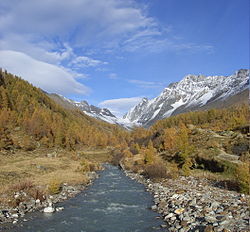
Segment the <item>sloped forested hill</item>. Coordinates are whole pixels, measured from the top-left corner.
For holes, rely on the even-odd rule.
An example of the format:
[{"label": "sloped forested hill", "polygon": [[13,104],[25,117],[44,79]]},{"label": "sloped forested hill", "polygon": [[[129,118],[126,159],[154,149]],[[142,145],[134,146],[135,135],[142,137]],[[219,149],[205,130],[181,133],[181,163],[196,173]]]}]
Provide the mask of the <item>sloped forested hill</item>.
[{"label": "sloped forested hill", "polygon": [[20,78],[1,70],[0,75],[0,149],[24,148],[28,150],[33,149],[37,146],[54,147],[59,147],[73,149],[78,146],[84,146],[95,147],[100,146],[104,147],[109,145],[113,146],[119,143],[126,143],[127,133],[119,127],[94,119],[77,110],[69,110],[61,107],[48,97],[42,90],[35,87]]}]

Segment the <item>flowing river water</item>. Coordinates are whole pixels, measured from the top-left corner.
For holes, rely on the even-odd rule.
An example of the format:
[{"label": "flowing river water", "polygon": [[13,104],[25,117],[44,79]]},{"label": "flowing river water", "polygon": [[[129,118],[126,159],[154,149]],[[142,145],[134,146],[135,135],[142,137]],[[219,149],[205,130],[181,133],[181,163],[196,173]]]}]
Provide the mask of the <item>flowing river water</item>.
[{"label": "flowing river water", "polygon": [[106,165],[106,169],[100,173],[100,177],[87,189],[75,197],[57,205],[66,208],[62,211],[51,214],[46,214],[38,212],[28,214],[24,217],[29,221],[19,223],[10,231],[23,232],[102,232],[143,232],[166,231],[166,229],[163,230],[160,226],[164,222],[160,219],[155,219],[159,215],[149,209],[153,203],[153,199],[150,193],[146,192],[144,186],[130,179],[118,168],[110,165]]}]

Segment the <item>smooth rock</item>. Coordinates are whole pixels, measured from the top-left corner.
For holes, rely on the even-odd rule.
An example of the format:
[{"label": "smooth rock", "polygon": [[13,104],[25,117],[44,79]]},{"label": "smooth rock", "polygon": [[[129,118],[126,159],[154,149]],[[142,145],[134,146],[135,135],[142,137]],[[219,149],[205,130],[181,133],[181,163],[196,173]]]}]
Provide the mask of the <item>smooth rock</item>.
[{"label": "smooth rock", "polygon": [[210,225],[206,226],[206,228],[204,230],[204,232],[214,232],[214,227]]},{"label": "smooth rock", "polygon": [[64,210],[64,207],[57,207],[56,210],[58,212]]},{"label": "smooth rock", "polygon": [[35,202],[35,204],[40,204],[41,203],[40,199],[36,199]]},{"label": "smooth rock", "polygon": [[19,221],[16,219],[11,223],[15,224]]},{"label": "smooth rock", "polygon": [[150,208],[153,210],[157,210],[157,206],[155,205],[154,205]]},{"label": "smooth rock", "polygon": [[183,213],[185,210],[184,208],[181,208],[177,209],[173,212],[179,215]]},{"label": "smooth rock", "polygon": [[164,219],[168,219],[174,216],[174,214],[173,213],[169,213]]},{"label": "smooth rock", "polygon": [[48,207],[44,208],[43,212],[46,213],[51,213],[55,212],[55,208],[53,206],[51,202],[50,202]]},{"label": "smooth rock", "polygon": [[20,216],[17,214],[12,214],[11,216],[14,218],[18,218]]}]

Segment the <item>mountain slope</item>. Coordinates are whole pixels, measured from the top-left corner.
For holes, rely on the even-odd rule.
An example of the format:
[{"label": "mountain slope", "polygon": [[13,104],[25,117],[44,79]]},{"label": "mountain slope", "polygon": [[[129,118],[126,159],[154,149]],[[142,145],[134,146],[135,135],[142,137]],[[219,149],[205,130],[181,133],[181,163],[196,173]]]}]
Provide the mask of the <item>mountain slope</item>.
[{"label": "mountain slope", "polygon": [[56,94],[48,94],[49,97],[65,108],[72,109],[78,109],[80,110],[89,116],[99,119],[112,124],[117,124],[117,120],[118,120],[115,115],[114,115],[106,108],[100,108],[93,105],[89,105],[87,101],[85,101],[77,102],[70,99],[68,99],[60,95]]},{"label": "mountain slope", "polygon": [[232,104],[229,102],[236,103],[245,96],[247,100],[249,81],[249,70],[242,69],[230,76],[217,76],[187,75],[179,82],[170,84],[159,96],[151,100],[145,98],[137,105],[130,110],[124,117],[124,119],[136,125],[145,126],[152,125],[155,121],[174,115],[185,112],[197,110],[208,109],[214,107],[219,107]]},{"label": "mountain slope", "polygon": [[108,123],[118,125],[126,129],[130,129],[135,125],[127,120],[122,119],[124,118],[119,118],[112,114],[109,109],[105,108],[100,108],[93,105],[89,105],[87,101],[85,101],[77,102],[60,95],[56,94],[47,94],[48,96],[58,104],[67,109],[77,109],[89,116]]},{"label": "mountain slope", "polygon": [[4,71],[0,70],[0,149],[34,149],[38,146],[53,147],[59,147],[71,149],[81,146],[95,147],[100,146],[115,145],[126,138],[125,132],[115,125],[112,125],[88,116],[73,107],[62,107],[50,98],[40,89],[33,86],[26,81]]}]

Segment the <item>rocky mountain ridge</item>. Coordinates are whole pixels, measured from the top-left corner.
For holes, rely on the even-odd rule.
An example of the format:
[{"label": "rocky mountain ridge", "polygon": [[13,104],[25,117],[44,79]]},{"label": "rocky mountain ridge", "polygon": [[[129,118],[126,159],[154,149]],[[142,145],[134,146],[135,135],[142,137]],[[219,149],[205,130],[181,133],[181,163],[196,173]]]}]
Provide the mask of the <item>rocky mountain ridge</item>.
[{"label": "rocky mountain ridge", "polygon": [[[241,69],[231,76],[214,76],[192,75],[190,74],[186,76],[179,82],[172,83],[166,88],[163,91],[159,96],[150,100],[144,97],[141,102],[132,108],[123,118],[124,120],[134,124],[134,125],[146,127],[152,125],[155,121],[174,115],[185,112],[196,110],[223,106],[228,99],[244,94],[245,100],[249,100],[245,95],[248,95],[249,89],[249,69]],[[237,102],[234,98],[232,101]]]},{"label": "rocky mountain ridge", "polygon": [[49,94],[50,99],[51,98],[59,104],[66,108],[71,109],[78,109],[82,111],[89,116],[105,121],[112,124],[116,124],[117,120],[118,120],[116,116],[111,113],[107,108],[100,108],[93,105],[91,105],[86,101],[83,100],[83,101],[78,102],[67,98],[61,95],[57,94]]}]

